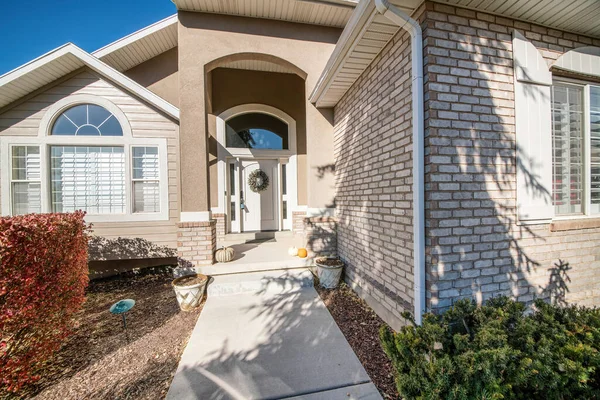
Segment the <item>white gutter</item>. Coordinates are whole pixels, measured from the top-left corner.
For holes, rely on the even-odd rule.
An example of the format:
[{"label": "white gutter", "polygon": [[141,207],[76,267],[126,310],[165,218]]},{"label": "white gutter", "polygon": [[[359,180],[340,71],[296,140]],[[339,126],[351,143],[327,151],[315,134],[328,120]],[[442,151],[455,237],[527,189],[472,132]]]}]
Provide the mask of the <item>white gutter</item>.
[{"label": "white gutter", "polygon": [[414,268],[414,310],[415,322],[420,325],[426,308],[425,269],[425,238],[424,197],[424,106],[423,83],[423,46],[422,31],[418,22],[386,0],[375,0],[375,6],[381,14],[410,34],[411,38],[412,84],[412,105],[413,147],[413,214]]}]

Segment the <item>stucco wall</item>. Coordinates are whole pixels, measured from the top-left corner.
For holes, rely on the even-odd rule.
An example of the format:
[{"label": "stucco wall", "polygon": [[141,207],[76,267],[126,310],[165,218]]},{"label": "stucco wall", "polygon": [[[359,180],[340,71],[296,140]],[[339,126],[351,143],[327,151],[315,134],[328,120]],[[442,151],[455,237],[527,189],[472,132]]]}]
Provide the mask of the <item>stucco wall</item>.
[{"label": "stucco wall", "polygon": [[344,96],[335,108],[335,153],[336,199],[338,222],[337,242],[339,255],[346,263],[345,278],[383,319],[397,329],[404,323],[400,314],[404,311],[412,311],[414,306],[413,291],[412,174],[411,59],[410,35],[401,30],[384,49]]},{"label": "stucco wall", "polygon": [[[206,211],[210,209],[210,200],[203,194],[207,188],[206,178],[209,162],[198,158],[197,154],[206,153],[208,145],[207,122],[207,99],[203,96],[210,84],[206,77],[205,70],[206,65],[239,53],[252,53],[276,57],[292,64],[306,75],[305,89],[306,127],[306,169],[307,173],[306,194],[308,207],[322,207],[333,202],[334,190],[332,173],[319,180],[317,165],[333,164],[333,128],[330,121],[306,99],[306,94],[312,90],[337,42],[341,30],[337,29],[278,21],[200,13],[179,12],[179,73],[181,124],[182,168],[182,202],[183,212]],[[316,159],[310,157],[313,151],[321,156]],[[213,93],[220,89],[212,82]]]},{"label": "stucco wall", "polygon": [[[303,205],[307,204],[307,193],[306,134],[306,103],[305,84],[304,80],[295,74],[288,74],[225,68],[217,68],[211,72],[211,81],[212,93],[209,112],[208,127],[211,138],[210,141],[216,143],[216,116],[235,106],[254,103],[268,105],[280,109],[296,120],[296,138],[298,158],[298,204]],[[217,187],[217,150],[216,145],[210,147],[211,204],[217,205],[218,194]],[[332,154],[325,154],[327,158]]]},{"label": "stucco wall", "polygon": [[[99,254],[91,254],[91,258],[103,259],[108,258],[126,258],[163,257],[163,245],[175,249],[177,240],[177,222],[179,217],[178,134],[178,125],[150,107],[90,71],[86,70],[17,105],[0,115],[0,136],[37,136],[41,120],[48,108],[54,103],[68,96],[79,94],[90,94],[100,96],[112,102],[122,110],[128,120],[134,137],[167,138],[169,209],[169,220],[145,222],[96,222],[93,226],[94,233],[107,239],[99,242],[97,247],[106,248],[106,252]],[[119,241],[109,241],[118,237],[127,238]]]},{"label": "stucco wall", "polygon": [[124,74],[141,85],[158,95],[175,106],[179,106],[179,91],[178,68],[178,48],[176,47],[124,72]]},{"label": "stucco wall", "polygon": [[[521,301],[530,302],[536,297],[554,297],[585,304],[600,304],[600,228],[552,231],[549,224],[531,226],[519,224],[516,217],[516,156],[512,48],[511,36],[513,28],[519,30],[539,49],[549,64],[563,53],[576,47],[600,45],[600,41],[470,10],[428,3],[424,35],[425,43],[426,121],[426,174],[427,264],[428,304],[433,311],[445,310],[458,298],[473,298],[479,301],[501,294],[512,295]],[[570,269],[565,271],[565,262]]]}]

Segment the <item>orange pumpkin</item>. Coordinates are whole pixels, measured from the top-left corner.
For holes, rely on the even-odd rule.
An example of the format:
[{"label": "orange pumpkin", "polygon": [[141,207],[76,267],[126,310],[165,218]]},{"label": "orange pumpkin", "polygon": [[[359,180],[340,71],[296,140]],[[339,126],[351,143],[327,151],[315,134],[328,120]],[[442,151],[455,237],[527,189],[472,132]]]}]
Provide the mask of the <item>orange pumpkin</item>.
[{"label": "orange pumpkin", "polygon": [[308,254],[307,255],[307,250],[304,248],[299,248],[298,250],[298,254],[297,254],[299,258],[306,258]]}]

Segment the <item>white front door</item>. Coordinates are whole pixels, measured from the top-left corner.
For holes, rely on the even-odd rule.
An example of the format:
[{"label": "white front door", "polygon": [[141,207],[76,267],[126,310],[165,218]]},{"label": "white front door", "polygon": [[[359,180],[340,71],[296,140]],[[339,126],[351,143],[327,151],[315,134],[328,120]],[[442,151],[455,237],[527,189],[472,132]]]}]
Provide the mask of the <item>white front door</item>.
[{"label": "white front door", "polygon": [[[241,169],[243,208],[241,211],[243,231],[256,231],[279,230],[278,172],[279,164],[277,160],[241,160]],[[264,190],[258,193],[251,190],[249,186],[249,180],[250,174],[259,169],[266,173],[269,179],[268,187]]]}]

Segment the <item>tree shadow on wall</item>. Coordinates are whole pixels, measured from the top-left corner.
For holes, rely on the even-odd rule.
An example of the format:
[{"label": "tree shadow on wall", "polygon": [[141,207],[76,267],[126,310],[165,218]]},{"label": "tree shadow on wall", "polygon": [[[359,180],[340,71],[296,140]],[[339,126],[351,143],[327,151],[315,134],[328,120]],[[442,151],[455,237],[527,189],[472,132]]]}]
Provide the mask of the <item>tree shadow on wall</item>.
[{"label": "tree shadow on wall", "polygon": [[89,263],[88,261],[90,279],[96,279],[111,276],[132,273],[138,274],[142,271],[148,272],[152,270],[156,267],[171,266],[178,264],[177,254],[176,250],[167,246],[162,246],[142,238],[109,238],[97,236],[92,236],[88,242]]},{"label": "tree shadow on wall", "polygon": [[[337,228],[338,224],[337,219],[333,216],[329,215],[324,212],[319,212],[321,214],[306,218],[304,230],[306,234],[307,248],[314,256],[326,256],[333,257],[337,256]],[[336,209],[336,199],[334,198],[331,204],[326,205],[326,209]]]},{"label": "tree shadow on wall", "polygon": [[559,259],[559,261],[555,263],[553,267],[549,268],[549,279],[547,285],[544,287],[540,287],[544,298],[548,298],[553,303],[559,305],[567,305],[566,297],[569,290],[567,283],[572,282],[567,272],[572,269],[569,264]]},{"label": "tree shadow on wall", "polygon": [[[336,198],[334,197],[331,203],[326,205],[324,210],[313,216],[306,218],[304,227],[307,241],[306,248],[315,256],[326,256],[333,257],[337,256],[337,220],[334,215],[330,215],[326,210],[336,210]],[[320,182],[330,175],[335,175],[335,162],[314,167],[316,171],[316,176]]]},{"label": "tree shadow on wall", "polygon": [[176,257],[177,253],[176,250],[167,246],[162,246],[142,238],[126,238],[122,237],[114,238],[109,238],[98,236],[92,236],[89,241],[88,248],[90,260],[98,261],[101,260],[127,259],[159,258]]},{"label": "tree shadow on wall", "polygon": [[[517,215],[515,174],[523,174],[529,193],[551,201],[550,195],[534,171],[536,160],[529,159],[515,143],[513,92],[506,83],[498,84],[491,75],[496,74],[511,81],[513,76],[512,60],[481,53],[468,41],[458,44],[457,52],[469,56],[467,79],[451,74],[451,68],[457,68],[459,59],[452,58],[448,49],[434,48],[435,42],[426,42],[425,80],[429,93],[425,108],[428,117],[425,127],[425,188],[427,308],[437,312],[449,308],[456,299],[473,298],[479,303],[493,296],[505,294],[529,304],[536,298],[564,298],[569,280],[566,269],[552,275],[551,264],[561,255],[541,249],[551,235],[547,226],[520,225]],[[348,127],[336,140],[340,155],[336,154],[336,174],[339,250],[346,263],[349,279],[364,290],[389,297],[381,300],[412,311],[414,289],[412,280],[403,271],[414,271],[412,234],[403,227],[412,226],[412,138],[410,79],[397,71],[411,71],[408,67],[391,68],[379,58],[363,74],[344,102],[354,102],[354,107],[336,110],[336,123]],[[371,96],[377,103],[360,100],[360,83],[377,74],[379,80],[390,83],[374,89],[378,93]],[[511,54],[511,41],[494,41],[489,52]],[[379,107],[382,98],[386,107]],[[437,81],[442,74],[446,80]]]},{"label": "tree shadow on wall", "polygon": [[335,173],[335,164],[331,163],[333,164],[328,164],[316,167],[316,175],[320,181],[321,180],[324,179],[326,175],[334,175]]}]

